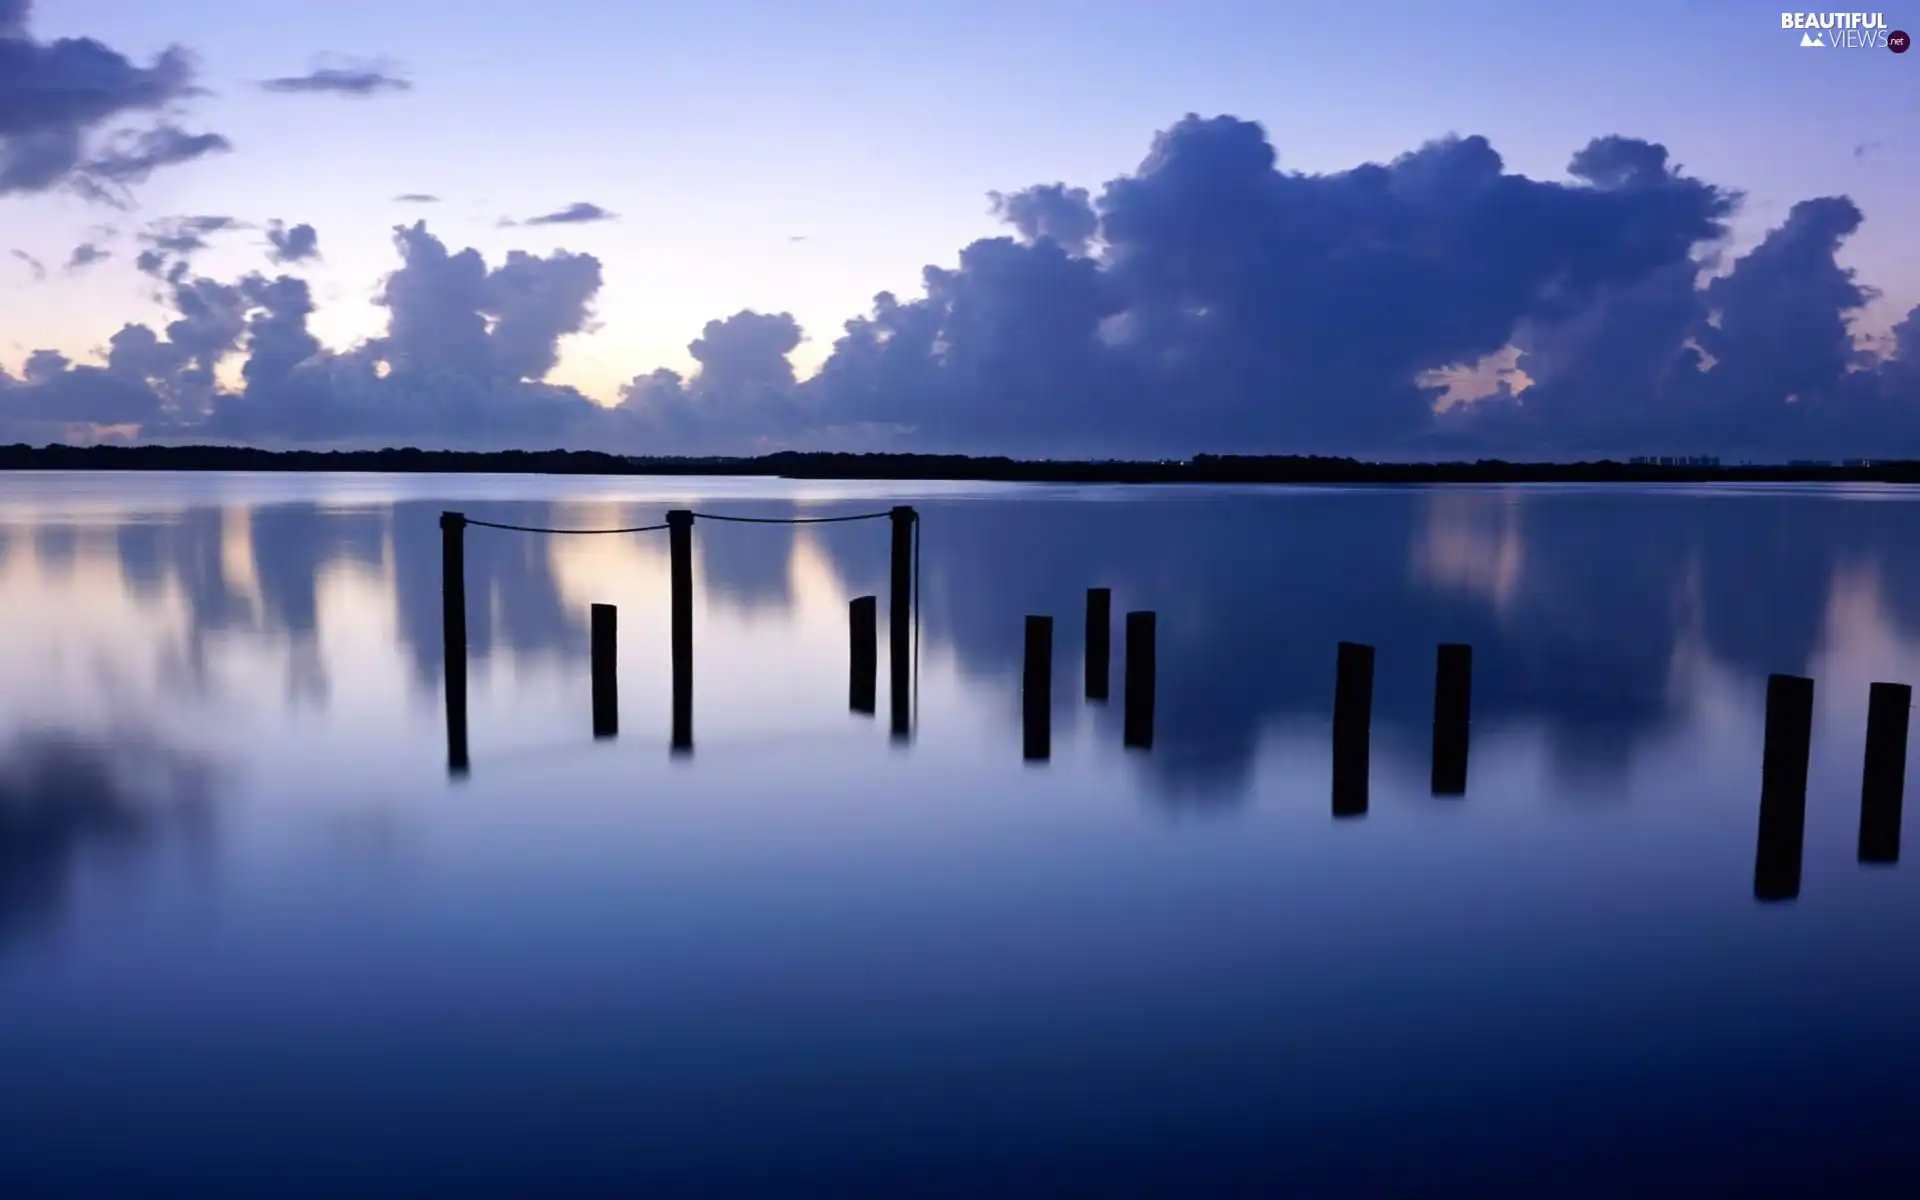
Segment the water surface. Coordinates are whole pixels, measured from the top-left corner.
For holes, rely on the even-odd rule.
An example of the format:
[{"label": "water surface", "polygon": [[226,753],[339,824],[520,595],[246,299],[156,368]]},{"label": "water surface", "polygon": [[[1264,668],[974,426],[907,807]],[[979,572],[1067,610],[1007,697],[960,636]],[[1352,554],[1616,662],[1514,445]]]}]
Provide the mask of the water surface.
[{"label": "water surface", "polygon": [[[697,479],[48,473],[0,476],[0,1191],[9,1195],[748,1194],[1582,1194],[1900,1190],[1914,1126],[1920,884],[1912,867],[1856,861],[1868,685],[1920,677],[1920,506],[1885,487],[1091,488]],[[884,644],[878,718],[848,712],[847,600],[888,591],[887,523],[695,526],[694,753],[671,756],[667,545],[662,533],[572,538],[468,530],[471,774],[450,779],[443,723],[439,512],[568,529],[649,524],[676,506],[753,516],[844,515],[901,503],[922,512],[920,651],[911,742],[890,740]],[[1792,902],[1754,898],[1764,700],[1769,672],[1816,679],[1802,879]],[[1332,817],[1329,743],[1336,643],[1377,646],[1370,808],[1360,820]],[[1464,798],[1429,794],[1434,652],[1441,641],[1474,646],[1471,782]],[[1158,689],[1152,750],[1122,747],[1120,613],[1158,613]],[[1024,616],[1056,617],[1051,759],[1023,762],[1020,690]],[[587,619],[592,602],[619,606],[620,738],[591,738]],[[1081,699],[1081,603],[1089,585],[1114,589],[1115,704]]]}]

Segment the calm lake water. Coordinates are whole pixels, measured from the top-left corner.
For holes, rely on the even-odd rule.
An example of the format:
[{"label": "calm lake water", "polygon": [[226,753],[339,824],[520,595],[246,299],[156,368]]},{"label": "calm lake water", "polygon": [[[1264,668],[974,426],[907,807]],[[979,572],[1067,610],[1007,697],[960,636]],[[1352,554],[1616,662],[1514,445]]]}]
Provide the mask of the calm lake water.
[{"label": "calm lake water", "polygon": [[[25,474],[0,480],[0,1195],[55,1195],[1644,1194],[1830,1194],[1911,1187],[1920,1062],[1920,866],[1857,862],[1868,685],[1920,681],[1920,504],[1885,487],[1121,488],[505,477]],[[468,529],[471,775],[449,778],[443,709],[439,513],[558,528],[653,524],[671,507],[766,517],[862,513],[906,502],[923,516],[918,694],[910,743],[888,736],[887,522],[694,527],[694,753],[671,755],[666,535],[563,537]],[[1816,680],[1800,894],[1780,904],[1754,897],[1765,695],[1773,671]],[[1359,820],[1332,817],[1330,732],[1337,642],[1377,646],[1370,808]],[[1435,645],[1474,646],[1471,780],[1463,798],[1430,794]],[[1158,697],[1151,751],[1122,746],[1120,621],[1131,608],[1158,612]],[[1056,616],[1051,760],[1022,761],[1023,617]],[[620,737],[592,739],[587,618],[591,602],[618,604]],[[848,712],[847,603],[881,596],[880,716]],[[1081,699],[1081,615],[1087,586],[1114,589],[1114,703]]]}]

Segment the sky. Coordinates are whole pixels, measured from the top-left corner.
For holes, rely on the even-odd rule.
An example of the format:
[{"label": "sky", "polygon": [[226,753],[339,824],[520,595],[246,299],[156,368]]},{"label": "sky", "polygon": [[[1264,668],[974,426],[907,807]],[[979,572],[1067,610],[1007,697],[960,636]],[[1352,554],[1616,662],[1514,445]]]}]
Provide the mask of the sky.
[{"label": "sky", "polygon": [[[1173,4],[567,0],[482,6],[426,0],[245,4],[223,0],[0,0],[0,273],[0,438],[34,441],[116,438],[304,444],[589,445],[668,453],[806,447],[1064,454],[1323,451],[1374,455],[1656,453],[1920,453],[1920,321],[1904,353],[1895,330],[1919,302],[1920,56],[1873,47],[1805,49],[1772,6],[1706,1],[1578,6],[1507,3]],[[1889,28],[1920,27],[1919,8],[1884,13]]]}]

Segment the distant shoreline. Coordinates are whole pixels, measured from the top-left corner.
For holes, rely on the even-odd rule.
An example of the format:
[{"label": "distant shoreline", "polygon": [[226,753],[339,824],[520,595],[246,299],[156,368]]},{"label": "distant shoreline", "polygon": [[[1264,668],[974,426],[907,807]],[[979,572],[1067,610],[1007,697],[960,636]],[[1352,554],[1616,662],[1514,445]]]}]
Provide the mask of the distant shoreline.
[{"label": "distant shoreline", "polygon": [[283,451],[221,446],[16,446],[0,446],[0,472],[56,470],[461,473],[644,476],[726,475],[810,479],[1084,483],[1089,484],[1164,483],[1220,484],[1638,482],[1863,482],[1920,483],[1920,461],[1879,461],[1844,465],[1807,463],[1710,466],[1617,462],[1537,463],[1490,460],[1420,463],[1384,463],[1332,457],[1199,455],[1178,461],[1062,461],[938,455],[811,453],[786,452],[756,457],[665,457],[623,456],[591,451],[521,451],[485,452],[390,449],[367,451]]}]

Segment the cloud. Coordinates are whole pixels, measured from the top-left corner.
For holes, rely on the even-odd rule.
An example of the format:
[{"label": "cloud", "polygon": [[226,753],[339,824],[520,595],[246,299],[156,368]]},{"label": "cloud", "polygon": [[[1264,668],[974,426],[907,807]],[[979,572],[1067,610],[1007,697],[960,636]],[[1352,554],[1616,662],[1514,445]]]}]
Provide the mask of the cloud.
[{"label": "cloud", "polygon": [[398,203],[419,204],[426,204],[439,203],[441,198],[436,195],[424,193],[404,193],[394,197],[394,202]]},{"label": "cloud", "polygon": [[320,93],[364,97],[383,92],[399,92],[412,90],[413,83],[379,64],[363,63],[340,67],[318,67],[302,75],[280,77],[264,81],[259,85],[265,91],[287,94],[309,94]]},{"label": "cloud", "polygon": [[16,248],[10,251],[12,256],[26,265],[34,280],[38,281],[46,278],[47,270],[44,264],[39,258],[24,250]]},{"label": "cloud", "polygon": [[289,227],[277,220],[270,223],[267,233],[272,248],[269,256],[274,263],[288,264],[318,257],[317,232],[311,224],[301,224]]},{"label": "cloud", "polygon": [[188,161],[228,145],[218,134],[188,134],[168,122],[140,131],[107,128],[135,114],[168,110],[197,94],[193,56],[182,46],[169,46],[144,67],[92,38],[62,38],[40,43],[27,30],[30,5],[22,0],[0,2],[0,194],[72,188],[93,199],[122,200],[128,187],[144,180],[153,170]]},{"label": "cloud", "polygon": [[560,210],[528,218],[518,222],[508,220],[503,223],[510,226],[516,224],[531,226],[590,223],[615,220],[617,215],[595,204],[584,202],[575,202]]},{"label": "cloud", "polygon": [[110,257],[112,253],[96,243],[88,242],[76,246],[67,259],[66,268],[67,272],[75,272]]},{"label": "cloud", "polygon": [[136,268],[143,272],[158,277],[166,276],[171,270],[184,269],[193,255],[208,247],[208,235],[246,228],[245,224],[230,215],[192,215],[156,219],[135,236],[148,247],[136,256]]},{"label": "cloud", "polygon": [[[1734,257],[1725,237],[1739,191],[1685,173],[1659,142],[1608,134],[1575,149],[1561,178],[1513,174],[1484,137],[1447,135],[1385,161],[1327,173],[1288,171],[1260,125],[1229,116],[1187,116],[1156,135],[1138,167],[1093,189],[1056,182],[989,196],[1008,229],[923,270],[917,294],[879,293],[868,312],[846,322],[818,373],[799,381],[791,360],[806,334],[789,314],[742,311],[708,322],[689,346],[696,370],[640,372],[609,406],[547,381],[568,338],[588,330],[604,272],[589,254],[513,252],[495,262],[443,243],[420,222],[394,230],[400,263],[379,288],[386,331],[349,349],[324,348],[309,331],[314,299],[299,279],[249,276],[228,284],[194,277],[185,259],[208,233],[186,217],[146,233],[140,267],[163,281],[179,318],[162,333],[131,325],[116,335],[104,368],[42,362],[39,378],[11,382],[12,403],[44,418],[48,407],[17,392],[66,387],[78,422],[127,407],[108,384],[151,392],[145,435],[298,443],[588,447],[636,452],[750,453],[786,447],[1091,456],[1341,452],[1377,458],[1718,452],[1763,458],[1920,453],[1920,310],[1902,322],[1886,352],[1856,349],[1854,325],[1873,295],[1837,258],[1866,217],[1846,196],[1803,200],[1750,251]],[[244,388],[222,390],[215,367],[238,360]]]}]

